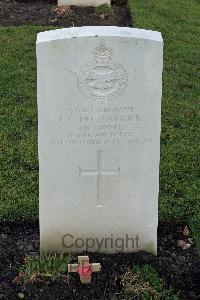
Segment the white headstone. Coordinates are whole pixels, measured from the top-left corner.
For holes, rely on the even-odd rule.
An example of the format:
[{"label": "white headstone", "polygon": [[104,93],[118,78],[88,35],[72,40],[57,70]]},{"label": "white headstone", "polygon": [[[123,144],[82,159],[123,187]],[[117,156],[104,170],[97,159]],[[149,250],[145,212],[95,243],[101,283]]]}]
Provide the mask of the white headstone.
[{"label": "white headstone", "polygon": [[58,6],[68,5],[83,6],[92,6],[96,7],[102,4],[105,4],[106,3],[110,5],[111,0],[58,0]]},{"label": "white headstone", "polygon": [[81,27],[38,33],[37,46],[38,78],[39,147],[40,214],[41,252],[58,251],[64,252],[85,250],[112,253],[119,251],[133,251],[146,250],[156,254],[157,248],[157,235],[160,145],[163,42],[159,32],[127,28],[109,27]]}]

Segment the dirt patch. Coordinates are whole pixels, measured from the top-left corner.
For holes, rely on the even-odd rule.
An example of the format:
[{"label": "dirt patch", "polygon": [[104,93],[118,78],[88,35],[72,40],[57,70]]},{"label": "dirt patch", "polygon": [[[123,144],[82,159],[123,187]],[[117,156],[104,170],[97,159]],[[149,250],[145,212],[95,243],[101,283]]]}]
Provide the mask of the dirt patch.
[{"label": "dirt patch", "polygon": [[38,1],[34,0],[0,0],[0,25],[5,26],[16,26],[29,24],[36,25],[50,25],[67,27],[80,26],[130,26],[131,22],[131,19],[126,1],[122,0],[117,0],[113,1],[112,9],[113,13],[102,13],[98,14],[95,8],[91,7],[82,8],[74,6],[71,6],[68,14],[60,15],[56,12],[56,5],[57,1],[51,0],[43,0]]},{"label": "dirt patch", "polygon": [[144,252],[140,252],[133,254],[126,254],[106,255],[97,253],[89,254],[91,262],[100,262],[102,265],[102,272],[93,275],[92,284],[87,286],[81,285],[77,274],[70,275],[70,279],[68,283],[62,280],[54,281],[46,279],[38,284],[28,284],[24,286],[17,284],[13,284],[12,281],[18,273],[18,269],[27,255],[39,254],[39,232],[38,225],[24,224],[0,224],[0,299],[19,299],[18,294],[22,293],[26,299],[62,299],[101,300],[112,299],[113,295],[117,293],[114,299],[122,299],[120,280],[121,276],[126,272],[128,268],[135,264],[140,265],[150,263],[155,267],[159,274],[167,283],[167,285],[181,291],[181,299],[200,299],[200,260],[197,256],[193,247],[187,250],[183,250],[177,247],[177,240],[181,238],[181,231],[183,226],[164,225],[159,227],[158,236],[158,256],[156,257],[151,254]]}]

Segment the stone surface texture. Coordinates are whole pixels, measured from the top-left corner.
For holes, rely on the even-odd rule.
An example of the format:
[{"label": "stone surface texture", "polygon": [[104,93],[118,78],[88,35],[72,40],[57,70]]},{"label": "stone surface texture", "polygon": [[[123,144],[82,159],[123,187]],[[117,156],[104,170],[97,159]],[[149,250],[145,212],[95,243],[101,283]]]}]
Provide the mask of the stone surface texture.
[{"label": "stone surface texture", "polygon": [[110,5],[111,0],[58,0],[58,6],[68,5],[81,6],[92,6],[96,7],[103,4],[107,4],[106,3]]},{"label": "stone surface texture", "polygon": [[80,253],[84,250],[111,253],[119,251],[128,252],[146,250],[156,254],[157,250],[157,240],[159,173],[162,81],[163,55],[163,41],[159,32],[128,28],[110,27],[81,27],[38,33],[37,44],[38,91],[39,138],[40,226],[41,252],[57,251],[64,252],[76,251]]}]

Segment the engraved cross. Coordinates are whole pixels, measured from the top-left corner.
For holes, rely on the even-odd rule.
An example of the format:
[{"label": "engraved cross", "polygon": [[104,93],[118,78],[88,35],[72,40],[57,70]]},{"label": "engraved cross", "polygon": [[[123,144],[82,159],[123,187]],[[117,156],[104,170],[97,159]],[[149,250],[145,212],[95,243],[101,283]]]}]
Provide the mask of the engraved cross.
[{"label": "engraved cross", "polygon": [[103,170],[103,158],[102,156],[103,152],[102,150],[98,150],[97,153],[97,170],[82,170],[79,166],[79,176],[83,175],[84,176],[96,176],[97,178],[97,207],[104,207],[104,205],[102,203],[103,194],[102,179],[103,176],[119,175],[120,173],[120,166],[118,169],[114,170]]}]

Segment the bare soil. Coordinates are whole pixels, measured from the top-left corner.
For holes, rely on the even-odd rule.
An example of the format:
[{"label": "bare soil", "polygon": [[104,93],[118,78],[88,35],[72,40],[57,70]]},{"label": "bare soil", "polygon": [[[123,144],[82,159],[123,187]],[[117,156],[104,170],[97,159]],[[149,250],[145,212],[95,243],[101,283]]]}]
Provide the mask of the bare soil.
[{"label": "bare soil", "polygon": [[[130,267],[134,265],[152,264],[158,272],[161,277],[165,280],[168,286],[180,291],[180,299],[188,300],[200,299],[200,260],[195,252],[194,246],[187,250],[177,247],[177,240],[182,239],[182,235],[183,225],[164,225],[159,227],[158,234],[158,257],[145,252],[140,252],[133,254],[123,254],[109,255],[94,253],[89,254],[91,262],[100,262],[102,266],[102,273],[93,274],[92,279],[92,284],[86,286],[81,284],[77,274],[70,275],[70,281],[65,283],[63,279],[57,280],[42,279],[42,282],[36,284],[30,283],[26,285],[17,284],[12,282],[19,272],[19,266],[24,263],[24,258],[28,255],[39,254],[39,231],[38,224],[0,224],[0,299],[19,299],[18,293],[22,293],[26,299],[47,299],[94,300],[123,299],[121,288],[121,277]],[[75,254],[74,261],[78,260]],[[137,299],[136,296],[130,299]],[[116,294],[114,299],[112,295]]]},{"label": "bare soil", "polygon": [[113,13],[111,14],[107,12],[97,13],[97,10],[93,7],[79,8],[81,7],[71,6],[68,15],[60,15],[54,10],[58,7],[56,6],[57,0],[0,0],[0,25],[5,26],[15,26],[31,24],[34,25],[50,25],[67,27],[80,26],[130,26],[131,22],[131,19],[126,1],[124,0],[114,0],[112,7]]}]

